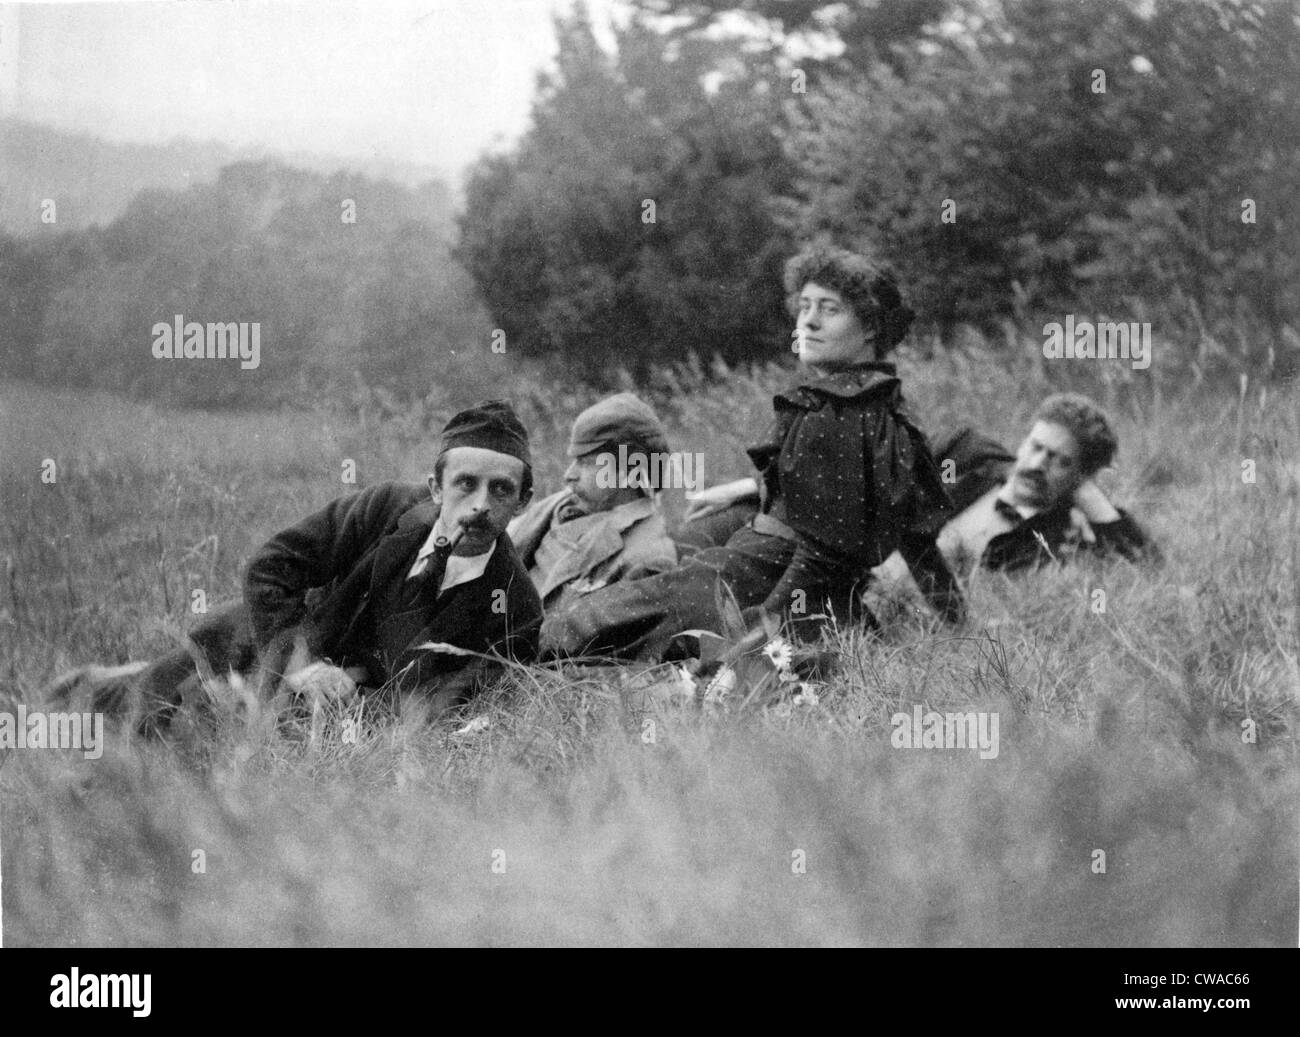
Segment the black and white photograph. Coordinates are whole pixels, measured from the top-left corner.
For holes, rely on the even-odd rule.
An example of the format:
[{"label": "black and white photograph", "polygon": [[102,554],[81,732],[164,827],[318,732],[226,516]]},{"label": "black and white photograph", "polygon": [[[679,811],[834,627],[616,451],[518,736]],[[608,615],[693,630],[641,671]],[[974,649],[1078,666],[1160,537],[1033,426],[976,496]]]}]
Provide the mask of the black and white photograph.
[{"label": "black and white photograph", "polygon": [[[1100,949],[1115,966],[1094,1007],[1248,1011],[1270,992],[1230,955],[1147,951],[1297,948],[1300,925],[1300,9],[1293,0],[203,0],[3,3],[0,24],[0,941],[6,949],[625,948]],[[149,959],[61,958],[32,996],[43,1005],[150,1015]]]}]

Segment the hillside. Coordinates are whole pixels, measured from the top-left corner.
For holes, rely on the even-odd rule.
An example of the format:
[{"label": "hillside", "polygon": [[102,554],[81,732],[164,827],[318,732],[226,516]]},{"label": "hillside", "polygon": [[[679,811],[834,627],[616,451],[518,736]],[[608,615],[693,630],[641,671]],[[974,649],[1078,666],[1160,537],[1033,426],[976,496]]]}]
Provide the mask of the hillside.
[{"label": "hillside", "polygon": [[[41,201],[51,197],[57,204],[57,227],[66,230],[107,224],[121,215],[137,192],[153,188],[180,190],[191,185],[214,181],[222,167],[235,162],[271,158],[300,169],[325,174],[342,171],[413,187],[443,178],[440,170],[408,164],[306,153],[276,153],[264,148],[237,148],[212,141],[197,141],[181,138],[164,145],[115,142],[13,118],[0,118],[0,232],[26,236],[40,230]],[[440,184],[441,198],[450,214],[451,193]]]}]

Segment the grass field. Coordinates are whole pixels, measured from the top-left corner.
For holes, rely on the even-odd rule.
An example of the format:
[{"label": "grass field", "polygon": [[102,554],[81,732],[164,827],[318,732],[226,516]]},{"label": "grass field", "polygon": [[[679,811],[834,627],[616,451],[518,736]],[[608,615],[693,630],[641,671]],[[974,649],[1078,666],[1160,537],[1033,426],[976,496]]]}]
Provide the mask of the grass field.
[{"label": "grass field", "polygon": [[[972,587],[970,624],[956,632],[900,611],[881,639],[839,635],[840,665],[811,706],[780,699],[759,708],[689,699],[671,669],[523,670],[455,718],[366,718],[354,744],[334,716],[315,732],[227,694],[173,745],[143,744],[115,734],[100,761],[60,752],[11,751],[0,772],[5,944],[525,944],[1296,945],[1300,643],[1300,421],[1292,390],[1161,393],[1155,380],[1090,384],[1117,417],[1122,454],[1105,487],[1148,526],[1166,554],[1161,569],[1087,563],[1016,580],[986,576]],[[0,385],[0,562],[0,698],[31,704],[50,678],[75,664],[147,658],[175,644],[197,588],[212,602],[236,596],[241,561],[271,533],[345,491],[344,460],[355,461],[357,484],[424,475],[444,413],[331,411],[237,414],[163,412],[118,398]],[[1038,364],[950,357],[905,362],[905,386],[926,429],[971,422],[1014,446],[1035,404],[1061,375]],[[677,449],[702,451],[709,483],[745,474],[743,447],[768,419],[773,369],[711,385],[686,371],[641,389],[661,406]],[[889,717],[913,706],[998,711],[1000,755],[891,748]],[[567,423],[591,396],[523,380],[511,394],[533,431],[540,492],[557,485]],[[474,716],[492,721],[479,735],[456,734]],[[40,481],[44,459],[55,461],[56,482]]]}]

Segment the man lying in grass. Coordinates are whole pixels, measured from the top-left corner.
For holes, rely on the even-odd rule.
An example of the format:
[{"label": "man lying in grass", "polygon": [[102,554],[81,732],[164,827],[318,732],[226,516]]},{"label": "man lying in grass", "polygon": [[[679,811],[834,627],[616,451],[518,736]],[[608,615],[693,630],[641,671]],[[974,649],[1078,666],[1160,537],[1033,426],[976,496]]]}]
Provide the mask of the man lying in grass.
[{"label": "man lying in grass", "polygon": [[912,319],[891,273],[868,258],[827,246],[814,246],[789,261],[784,282],[797,323],[793,334],[803,370],[793,386],[774,398],[774,418],[766,437],[749,452],[761,476],[762,498],[757,515],[720,545],[699,550],[673,571],[604,588],[586,595],[561,614],[547,616],[542,632],[543,652],[559,656],[597,654],[654,659],[669,657],[681,650],[680,634],[691,629],[722,633],[728,624],[720,603],[719,584],[734,598],[749,631],[734,648],[740,652],[763,643],[777,625],[787,622],[796,633],[814,633],[825,616],[833,613],[841,623],[869,622],[860,601],[870,570],[897,548],[935,604],[950,620],[961,617],[962,595],[935,545],[935,537],[952,510],[924,436],[907,414],[896,369],[884,357],[905,336]]},{"label": "man lying in grass", "polygon": [[402,700],[414,694],[434,712],[467,698],[500,669],[487,655],[529,661],[536,655],[542,612],[540,600],[506,533],[507,523],[524,509],[532,493],[532,472],[526,431],[506,402],[490,401],[457,414],[448,422],[427,486],[385,483],[339,499],[271,538],[251,559],[244,578],[244,602],[216,611],[189,633],[190,646],[97,683],[95,671],[79,671],[57,681],[49,697],[89,694],[97,710],[130,712],[143,729],[165,728],[177,707],[207,674],[222,678],[230,671],[284,677],[291,688],[337,696],[377,688]]},{"label": "man lying in grass", "polygon": [[606,398],[581,413],[572,425],[568,455],[572,460],[565,474],[565,488],[533,503],[507,527],[523,564],[533,580],[548,616],[567,608],[579,597],[622,580],[635,579],[675,568],[678,554],[655,502],[662,459],[670,456],[666,433],[654,410],[632,393],[625,392]]},{"label": "man lying in grass", "polygon": [[964,428],[937,444],[936,458],[952,461],[956,481],[951,493],[960,513],[941,530],[938,545],[954,569],[968,575],[975,567],[1011,571],[1030,568],[1066,557],[1078,551],[1118,555],[1133,561],[1156,557],[1156,549],[1135,519],[1111,503],[1092,477],[1112,462],[1119,446],[1107,415],[1091,400],[1079,394],[1061,393],[1047,397],[1034,413],[1031,428],[1013,457],[994,441]]}]

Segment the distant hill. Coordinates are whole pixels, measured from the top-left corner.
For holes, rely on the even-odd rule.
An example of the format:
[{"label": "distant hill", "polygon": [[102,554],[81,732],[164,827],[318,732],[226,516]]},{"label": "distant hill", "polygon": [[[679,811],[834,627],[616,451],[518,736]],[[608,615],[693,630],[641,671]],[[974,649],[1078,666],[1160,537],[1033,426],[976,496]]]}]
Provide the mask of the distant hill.
[{"label": "distant hill", "polygon": [[[23,237],[0,234],[0,376],[95,385],[159,402],[216,407],[258,407],[303,398],[349,399],[359,383],[398,399],[487,388],[518,365],[489,346],[493,325],[451,252],[455,228],[446,190],[439,180],[413,188],[349,171],[322,173],[263,159],[226,163],[212,179],[177,188],[141,186],[118,217],[104,225],[76,228],[59,225]],[[189,353],[166,346],[169,325]],[[244,336],[233,352],[230,335]]]},{"label": "distant hill", "polygon": [[0,118],[0,232],[25,236],[41,230],[40,216],[43,199],[55,200],[58,229],[81,229],[94,224],[105,225],[121,215],[137,192],[149,188],[182,189],[190,185],[215,181],[220,168],[235,162],[269,158],[312,172],[329,173],[341,170],[412,187],[438,180],[434,193],[443,193],[448,212],[454,202],[441,170],[410,164],[305,153],[280,153],[264,148],[237,148],[215,142],[179,139],[162,146],[108,141],[90,135],[70,132],[14,118]]}]

